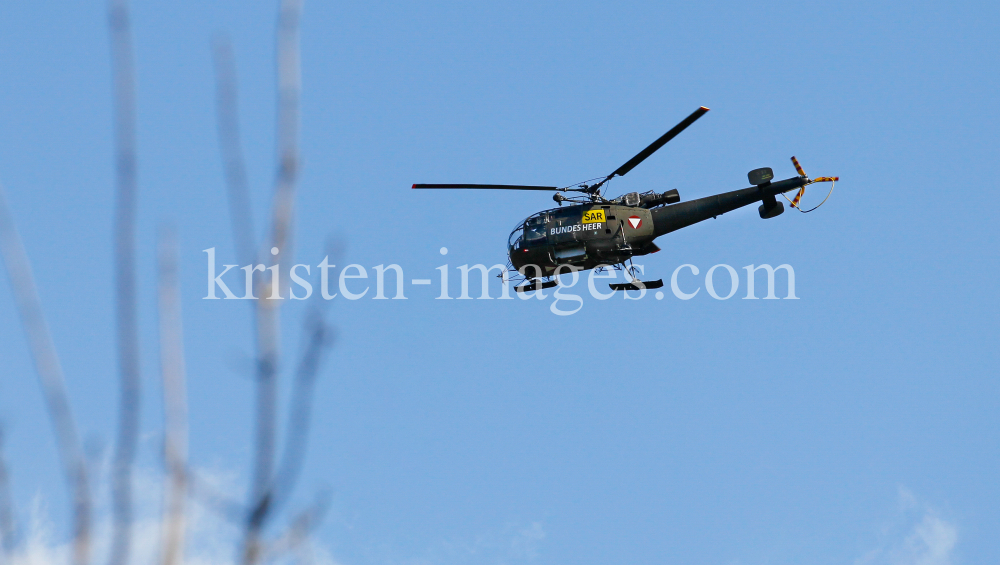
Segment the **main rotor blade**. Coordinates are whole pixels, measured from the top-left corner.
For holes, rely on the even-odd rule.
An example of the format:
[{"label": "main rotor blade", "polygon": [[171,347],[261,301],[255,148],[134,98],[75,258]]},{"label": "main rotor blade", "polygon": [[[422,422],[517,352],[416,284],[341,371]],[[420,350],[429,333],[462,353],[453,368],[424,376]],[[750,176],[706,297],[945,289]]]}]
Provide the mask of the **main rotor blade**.
[{"label": "main rotor blade", "polygon": [[543,186],[519,185],[504,185],[482,184],[413,184],[412,189],[487,189],[510,190],[556,191],[563,190],[557,187]]},{"label": "main rotor blade", "polygon": [[689,126],[703,115],[709,111],[709,108],[702,106],[651,144],[620,167],[607,178],[609,179],[615,176],[623,176],[636,166],[655,152]]}]

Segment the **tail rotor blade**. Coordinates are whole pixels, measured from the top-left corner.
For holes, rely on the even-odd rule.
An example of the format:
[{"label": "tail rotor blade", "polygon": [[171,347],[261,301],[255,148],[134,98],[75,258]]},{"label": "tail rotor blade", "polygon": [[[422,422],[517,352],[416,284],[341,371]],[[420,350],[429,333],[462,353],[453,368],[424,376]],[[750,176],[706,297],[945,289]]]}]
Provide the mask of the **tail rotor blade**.
[{"label": "tail rotor blade", "polygon": [[808,178],[795,156],[791,156],[791,160],[798,174],[803,177],[807,177]]},{"label": "tail rotor blade", "polygon": [[[799,205],[801,199],[804,194],[806,187],[811,184],[822,182],[829,182],[834,183],[839,180],[839,177],[820,177],[813,179],[809,179],[795,156],[791,156],[791,160],[798,174],[806,179],[805,183],[800,189],[794,198],[790,202],[791,206],[804,212],[808,212],[814,210],[819,207],[817,206],[809,210],[802,210]],[[826,199],[824,199],[820,206],[825,203]],[[828,193],[827,198],[830,198]],[[831,188],[831,194],[833,189]]]},{"label": "tail rotor blade", "polygon": [[805,191],[805,186],[803,186],[798,192],[794,198],[791,202],[791,206],[797,208],[799,207],[799,203]]}]

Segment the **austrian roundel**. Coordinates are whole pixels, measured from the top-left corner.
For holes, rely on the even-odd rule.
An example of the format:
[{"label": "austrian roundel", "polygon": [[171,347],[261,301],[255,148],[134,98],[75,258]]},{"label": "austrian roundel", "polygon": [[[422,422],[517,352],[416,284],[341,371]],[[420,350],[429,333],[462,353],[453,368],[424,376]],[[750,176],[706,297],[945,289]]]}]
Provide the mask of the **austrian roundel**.
[{"label": "austrian roundel", "polygon": [[639,229],[642,224],[642,220],[638,215],[633,215],[628,218],[628,222],[633,229]]}]

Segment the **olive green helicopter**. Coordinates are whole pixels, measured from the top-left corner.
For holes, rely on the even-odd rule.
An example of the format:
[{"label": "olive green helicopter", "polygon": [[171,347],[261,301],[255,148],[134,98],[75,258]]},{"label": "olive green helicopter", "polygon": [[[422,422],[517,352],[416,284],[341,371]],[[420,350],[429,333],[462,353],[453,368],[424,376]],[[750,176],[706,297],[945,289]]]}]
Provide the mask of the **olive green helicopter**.
[{"label": "olive green helicopter", "polygon": [[[413,184],[412,189],[469,189],[551,191],[559,207],[534,214],[518,224],[508,238],[509,270],[520,285],[515,288],[520,292],[554,287],[558,284],[557,275],[573,270],[614,269],[626,272],[631,282],[611,284],[612,290],[637,290],[663,287],[662,280],[640,281],[631,258],[660,251],[654,240],[663,235],[757,202],[759,215],[764,220],[783,214],[784,206],[775,196],[781,195],[803,213],[817,209],[801,210],[799,203],[807,185],[824,182],[835,183],[840,177],[808,178],[795,157],[790,158],[799,176],[772,182],[774,175],[771,168],[759,168],[747,173],[751,187],[683,202],[676,189],[661,192],[631,192],[613,199],[605,198],[601,189],[614,177],[622,177],[710,110],[701,107],[614,171],[594,184],[580,183],[564,187],[521,185],[471,184]],[[800,191],[792,200],[783,195],[794,190]],[[563,193],[580,193],[580,196],[567,196]]]}]

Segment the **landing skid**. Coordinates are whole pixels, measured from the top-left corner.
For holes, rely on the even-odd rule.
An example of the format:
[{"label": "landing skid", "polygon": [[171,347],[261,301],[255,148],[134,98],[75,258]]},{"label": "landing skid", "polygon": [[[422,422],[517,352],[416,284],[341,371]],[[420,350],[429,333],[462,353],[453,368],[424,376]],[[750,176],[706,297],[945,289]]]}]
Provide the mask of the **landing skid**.
[{"label": "landing skid", "polygon": [[612,290],[617,291],[623,291],[634,290],[638,291],[644,289],[654,289],[663,287],[663,283],[662,278],[658,280],[650,281],[642,281],[634,280],[633,282],[625,283],[613,283],[609,285]]},{"label": "landing skid", "polygon": [[632,264],[632,260],[628,258],[627,263],[621,263],[619,268],[627,274],[631,281],[626,283],[612,283],[608,286],[614,291],[626,291],[630,290],[641,291],[647,289],[653,289],[660,288],[664,285],[662,279],[650,281],[640,281],[636,275],[639,270]]},{"label": "landing skid", "polygon": [[537,290],[542,290],[555,287],[559,284],[555,279],[543,282],[537,280],[532,282],[529,282],[520,286],[515,287],[515,292],[529,292]]}]

